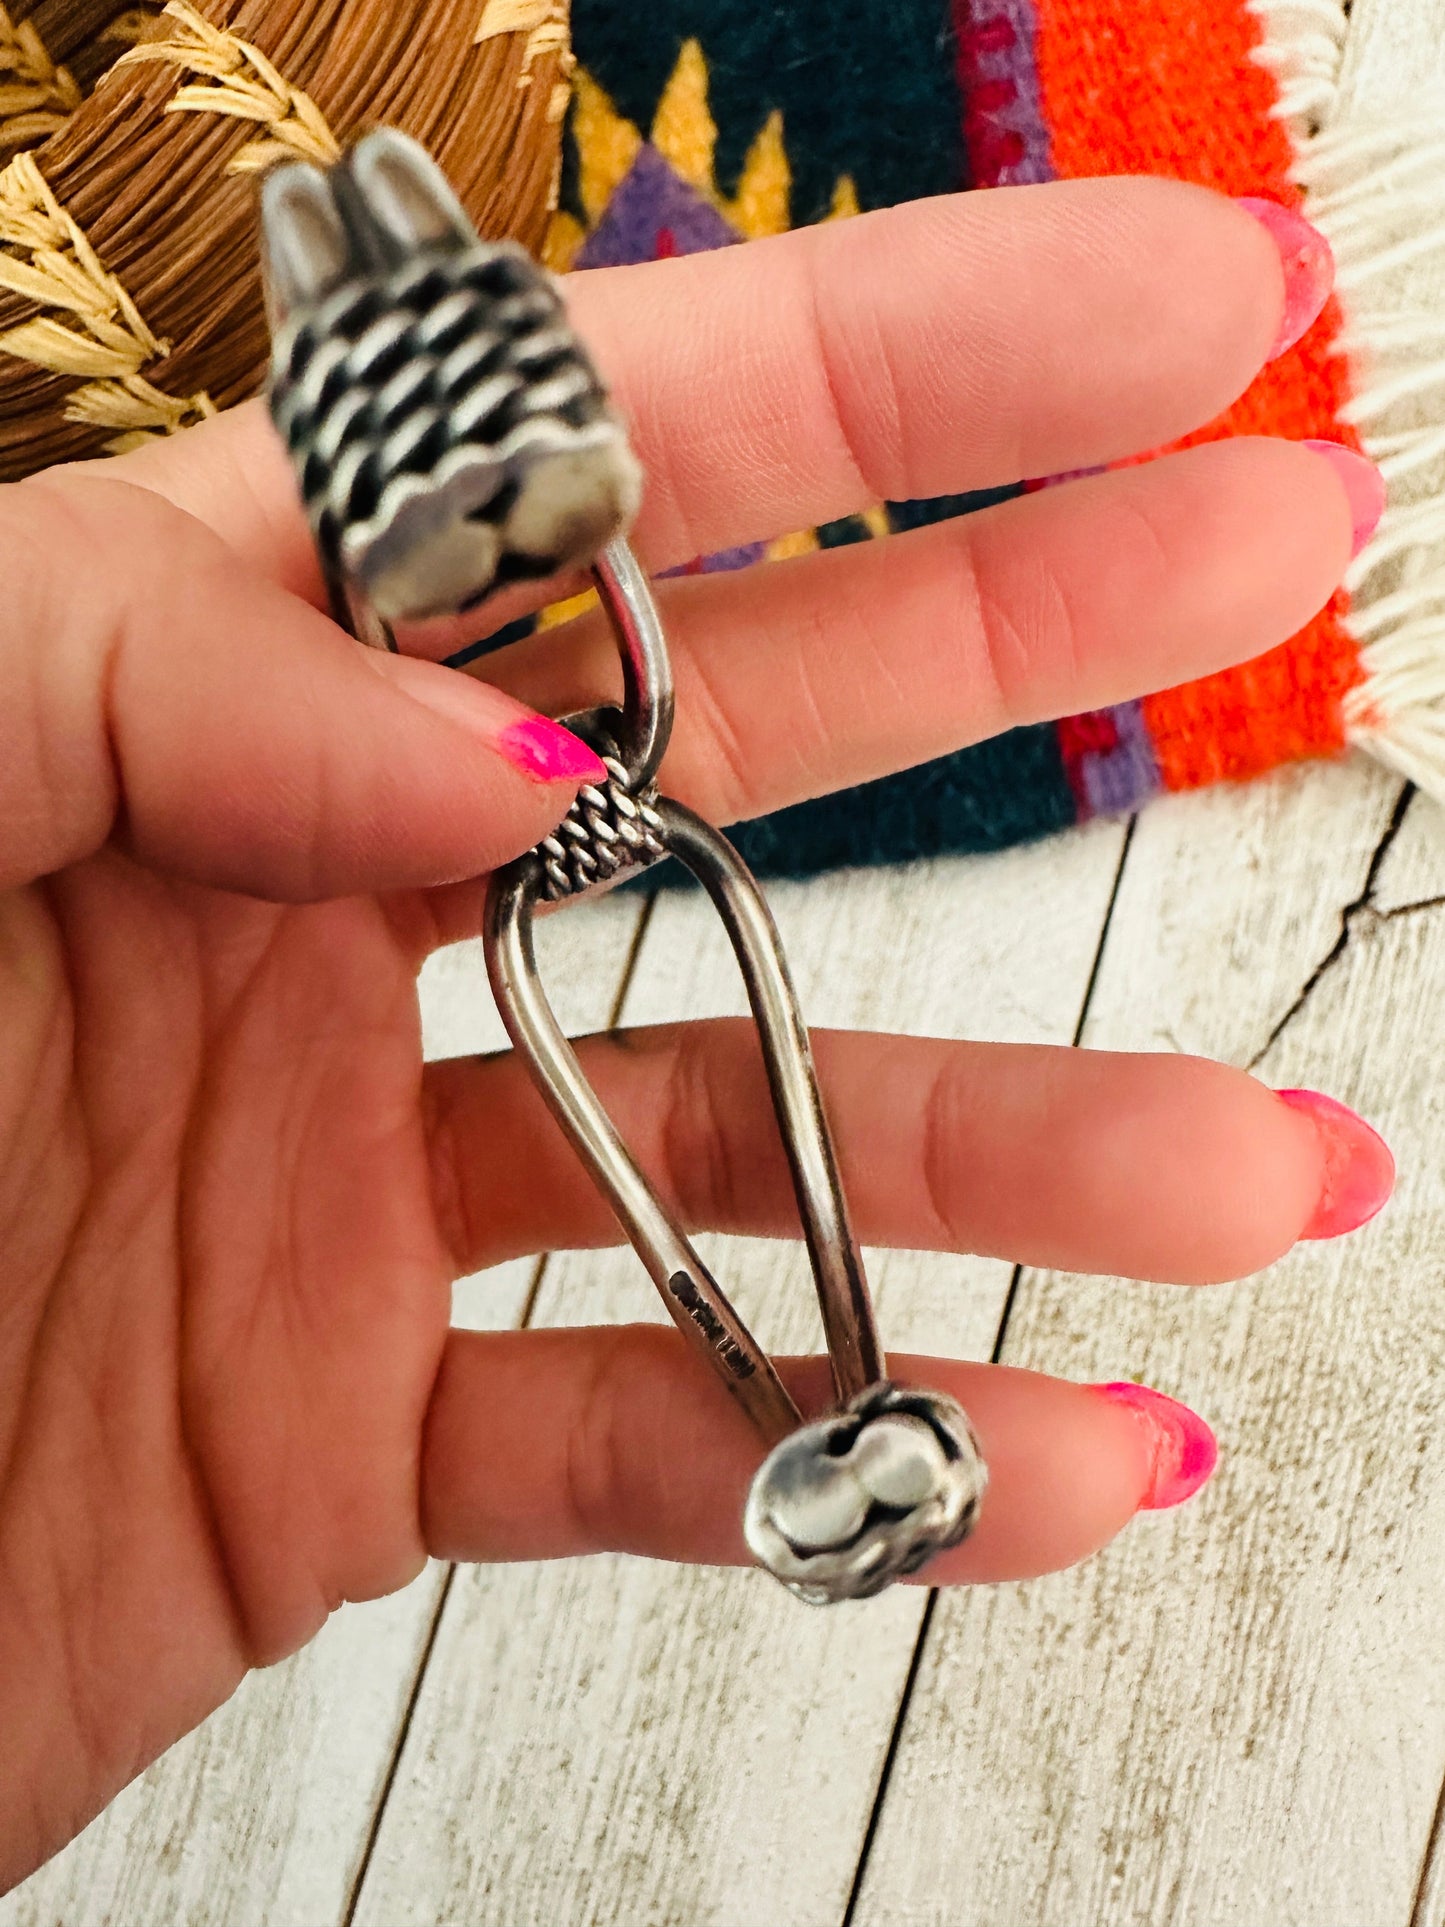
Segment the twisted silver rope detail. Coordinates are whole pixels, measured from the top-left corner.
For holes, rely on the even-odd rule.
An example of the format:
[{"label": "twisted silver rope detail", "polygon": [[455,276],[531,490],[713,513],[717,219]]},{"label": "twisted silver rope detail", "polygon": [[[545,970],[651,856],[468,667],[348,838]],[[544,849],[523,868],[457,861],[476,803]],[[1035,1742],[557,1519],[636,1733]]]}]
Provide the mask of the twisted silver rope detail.
[{"label": "twisted silver rope detail", "polygon": [[637,795],[628,786],[626,769],[614,755],[602,754],[609,775],[605,785],[585,785],[558,829],[535,847],[545,869],[541,896],[550,903],[560,901],[611,880],[624,870],[645,867],[668,854],[661,837],[661,821],[652,806],[650,790]]}]

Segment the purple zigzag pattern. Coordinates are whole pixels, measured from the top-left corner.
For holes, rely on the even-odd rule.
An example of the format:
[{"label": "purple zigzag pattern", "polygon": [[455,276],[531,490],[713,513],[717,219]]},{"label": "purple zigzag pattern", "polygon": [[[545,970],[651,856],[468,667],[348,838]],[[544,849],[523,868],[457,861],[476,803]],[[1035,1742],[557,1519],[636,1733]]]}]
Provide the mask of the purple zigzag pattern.
[{"label": "purple zigzag pattern", "polygon": [[[645,143],[576,257],[577,269],[630,265],[733,245],[742,238],[712,203],[678,175],[652,143]],[[722,550],[668,574],[712,573],[744,568],[763,559],[767,545],[758,543]]]},{"label": "purple zigzag pattern", "polygon": [[668,256],[711,250],[738,242],[741,237],[710,202],[678,175],[651,142],[644,144],[576,258],[576,268],[632,265]]}]

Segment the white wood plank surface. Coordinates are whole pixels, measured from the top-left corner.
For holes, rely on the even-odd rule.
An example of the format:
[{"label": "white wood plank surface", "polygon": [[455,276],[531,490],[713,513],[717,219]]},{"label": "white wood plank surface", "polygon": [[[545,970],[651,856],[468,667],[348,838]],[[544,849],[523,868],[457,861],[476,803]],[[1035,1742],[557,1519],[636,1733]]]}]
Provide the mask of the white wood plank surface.
[{"label": "white wood plank surface", "polygon": [[[449,1601],[358,1910],[357,1925],[585,1923],[836,1923],[844,1908],[925,1601],[903,1591],[862,1608],[810,1613],[759,1573],[704,1573],[610,1559],[462,1573]],[[941,1034],[1068,1040],[1076,1023],[1123,842],[1112,825],[997,860],[947,862],[772,892],[805,1005],[818,1023],[880,1025]],[[874,1267],[885,1339],[899,1346],[987,1356],[1011,1272],[1001,1263],[893,1253]],[[710,909],[695,898],[664,900],[650,927],[623,1015],[637,1022],[744,1008],[734,966]],[[818,1349],[817,1313],[800,1252],[759,1242],[711,1240],[721,1277],[768,1344]],[[631,1255],[568,1257],[551,1272],[538,1312],[549,1323],[661,1317],[653,1289]]]},{"label": "white wood plank surface", "polygon": [[[250,1676],[228,1704],[139,1779],[63,1853],[0,1904],[0,1927],[324,1927],[344,1916],[436,1607],[444,1569],[433,1564],[413,1585],[387,1600],[343,1607],[311,1646],[281,1666]],[[611,899],[541,923],[538,946],[563,1020],[579,1030],[606,1023],[632,943],[641,901]],[[424,1034],[430,1057],[498,1048],[505,1044],[476,944],[456,947],[430,961],[422,982]],[[519,1263],[463,1283],[460,1323],[507,1325],[519,1312],[532,1266]]]},{"label": "white wood plank surface", "polygon": [[1419,104],[1423,90],[1445,88],[1445,0],[1352,0],[1348,32],[1341,69],[1342,104],[1346,110],[1376,110],[1386,114],[1407,104]]},{"label": "white wood plank surface", "polygon": [[[1005,1357],[1085,1381],[1140,1376],[1201,1406],[1221,1432],[1222,1468],[1198,1503],[1139,1523],[1085,1568],[1029,1585],[948,1597],[936,1614],[857,1916],[858,1924],[1207,1923],[1209,1927],[1407,1927],[1445,1767],[1445,1443],[1437,1422],[1445,1380],[1440,1061],[1445,1049],[1445,957],[1437,911],[1354,912],[1347,944],[1294,1009],[1362,888],[1394,801],[1393,785],[1355,770],[1326,769],[1154,807],[1142,820],[1126,868],[1085,1035],[1090,1045],[1195,1049],[1257,1066],[1267,1081],[1330,1090],[1379,1123],[1401,1160],[1400,1194],[1386,1217],[1351,1240],[1301,1247],[1267,1276],[1197,1293],[1059,1276],[1026,1278],[1011,1321]],[[1437,813],[1419,803],[1380,883],[1382,905],[1445,891],[1445,846]]]}]

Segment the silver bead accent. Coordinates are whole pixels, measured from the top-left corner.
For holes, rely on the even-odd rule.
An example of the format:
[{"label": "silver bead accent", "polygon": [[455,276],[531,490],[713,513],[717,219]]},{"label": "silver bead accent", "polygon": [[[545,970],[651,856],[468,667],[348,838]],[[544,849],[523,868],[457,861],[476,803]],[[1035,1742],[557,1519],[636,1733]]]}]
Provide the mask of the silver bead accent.
[{"label": "silver bead accent", "polygon": [[869,1387],[837,1413],[796,1430],[775,1447],[754,1477],[744,1515],[744,1538],[755,1557],[800,1599],[816,1605],[872,1597],[898,1578],[918,1570],[937,1553],[962,1541],[973,1527],[988,1480],[983,1459],[964,1410],[947,1395],[884,1383]]}]

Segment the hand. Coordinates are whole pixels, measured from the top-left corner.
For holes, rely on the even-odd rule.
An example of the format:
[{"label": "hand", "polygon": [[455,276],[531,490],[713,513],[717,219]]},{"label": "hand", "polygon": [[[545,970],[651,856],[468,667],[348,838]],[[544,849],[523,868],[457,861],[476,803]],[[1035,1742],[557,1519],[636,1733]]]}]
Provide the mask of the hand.
[{"label": "hand", "polygon": [[[740,1416],[665,1327],[484,1335],[447,1330],[452,1277],[522,1252],[614,1241],[616,1226],[509,1058],[421,1066],[415,974],[430,948],[476,929],[483,870],[527,847],[559,820],[589,760],[573,738],[530,714],[616,691],[611,642],[589,618],[490,660],[494,687],[429,663],[368,654],[330,624],[291,478],[258,404],[157,447],[0,490],[7,587],[0,622],[0,1328],[0,1885],[32,1868],[240,1681],[310,1638],[336,1604],[404,1585],[427,1557],[536,1558],[614,1547],[685,1560],[738,1560],[740,1499],[760,1452]],[[1164,443],[1212,416],[1253,378],[1286,305],[1280,256],[1258,220],[1205,192],[1157,182],[1095,182],[941,200],[707,257],[576,279],[568,297],[629,418],[650,482],[637,542],[653,569],[868,506],[1094,465]],[[1288,636],[1328,598],[1351,552],[1351,510],[1335,468],[1304,448],[1259,439],[1214,445],[1024,498],[958,523],[748,573],[665,584],[680,689],[666,787],[721,822],[860,781],[1014,724],[1109,702],[1250,657]],[[1193,1283],[1241,1274],[1348,1220],[1337,1203],[1341,1165],[1387,1187],[1388,1161],[1362,1131],[1330,1134],[1242,1074],[1196,1061],[822,1034],[817,1051],[863,1239]],[[1082,1558],[1145,1507],[1183,1494],[1188,1417],[1030,1374],[955,1362],[894,1359],[895,1372],[954,1391],[975,1418],[994,1476],[978,1533],[927,1575],[945,1583],[1028,1575]],[[703,1022],[588,1042],[583,1059],[618,1123],[694,1225],[792,1236],[793,1209],[747,1027]],[[826,1396],[816,1361],[789,1370],[808,1403]],[[678,1467],[709,1462],[706,1494]]]}]

